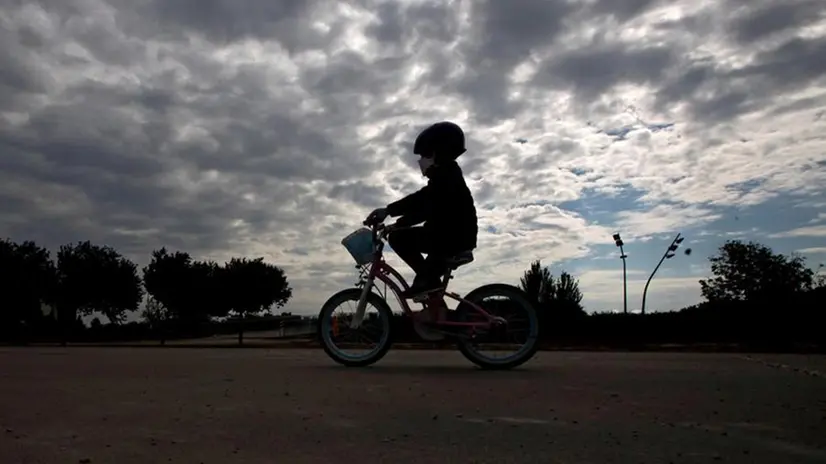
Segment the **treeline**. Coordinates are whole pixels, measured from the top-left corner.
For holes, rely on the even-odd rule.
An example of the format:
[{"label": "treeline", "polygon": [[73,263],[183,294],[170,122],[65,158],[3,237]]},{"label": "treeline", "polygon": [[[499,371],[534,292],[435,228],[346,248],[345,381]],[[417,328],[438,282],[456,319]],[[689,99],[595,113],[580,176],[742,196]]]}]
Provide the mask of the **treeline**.
[{"label": "treeline", "polygon": [[[21,343],[28,341],[59,338],[63,343],[90,337],[80,317],[96,315],[107,319],[110,325],[121,329],[108,329],[110,334],[144,332],[148,326],[160,339],[207,335],[215,332],[214,320],[233,316],[241,321],[275,308],[283,307],[293,294],[283,269],[259,259],[234,258],[223,264],[208,260],[197,261],[184,251],[170,252],[164,248],[153,251],[150,263],[139,272],[137,265],[110,247],[83,242],[61,246],[54,261],[50,251],[31,241],[19,243],[6,239],[0,242],[0,281],[3,285],[0,307],[0,340]],[[137,312],[144,297],[148,297],[146,306],[140,315],[144,321],[143,326],[123,323],[129,313]],[[242,342],[245,324],[233,321],[233,326]],[[100,332],[100,323],[96,323],[94,329]]]},{"label": "treeline", "polygon": [[[677,311],[624,314],[618,311],[587,314],[581,305],[582,297],[577,280],[565,272],[556,277],[538,261],[532,263],[521,279],[520,286],[531,298],[539,311],[541,344],[549,348],[610,348],[643,349],[647,345],[679,344],[684,345],[709,344],[716,350],[729,344],[734,349],[746,349],[780,351],[826,349],[826,278],[807,268],[802,256],[778,254],[760,243],[735,241],[726,241],[710,259],[712,276],[699,281],[704,301]],[[397,317],[397,333],[400,341],[417,341],[415,331]]]},{"label": "treeline", "polygon": [[[18,243],[3,239],[0,243],[0,281],[3,285],[0,306],[0,341],[20,343],[35,341],[129,341],[203,337],[218,334],[237,333],[240,344],[245,331],[275,330],[287,323],[310,329],[314,316],[271,317],[268,310],[285,306],[293,292],[282,269],[258,259],[234,258],[222,265],[210,260],[196,260],[183,251],[170,252],[164,248],[153,251],[150,263],[142,269],[110,247],[83,242],[61,246],[53,260],[49,251],[30,241]],[[710,260],[712,276],[699,281],[704,302],[677,311],[623,314],[617,311],[587,314],[582,305],[583,296],[576,278],[565,272],[556,277],[538,261],[531,263],[519,283],[539,310],[542,344],[548,347],[595,348],[640,348],[652,344],[730,344],[748,348],[770,350],[825,349],[826,282],[795,255],[785,256],[755,242],[727,241]],[[394,337],[399,341],[419,341],[408,319],[396,315]],[[141,301],[146,301],[138,321],[125,322],[128,314],[138,311]],[[83,325],[82,316],[95,317],[90,328]]]}]

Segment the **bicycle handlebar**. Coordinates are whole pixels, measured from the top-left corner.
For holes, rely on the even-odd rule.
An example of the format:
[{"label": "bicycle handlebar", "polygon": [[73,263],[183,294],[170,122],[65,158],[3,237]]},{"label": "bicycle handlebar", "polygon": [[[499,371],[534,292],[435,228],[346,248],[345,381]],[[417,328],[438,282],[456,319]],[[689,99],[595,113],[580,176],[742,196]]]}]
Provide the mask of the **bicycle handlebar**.
[{"label": "bicycle handlebar", "polygon": [[363,225],[370,228],[373,235],[374,240],[378,238],[385,238],[391,231],[396,230],[405,229],[415,227],[413,226],[397,226],[394,224],[387,225],[382,222],[375,223],[371,223],[366,220],[363,221]]},{"label": "bicycle handlebar", "polygon": [[388,228],[383,222],[371,223],[366,220],[362,222],[364,226],[369,227],[372,233],[374,242],[380,240],[378,239],[383,239],[386,234],[385,232]]}]

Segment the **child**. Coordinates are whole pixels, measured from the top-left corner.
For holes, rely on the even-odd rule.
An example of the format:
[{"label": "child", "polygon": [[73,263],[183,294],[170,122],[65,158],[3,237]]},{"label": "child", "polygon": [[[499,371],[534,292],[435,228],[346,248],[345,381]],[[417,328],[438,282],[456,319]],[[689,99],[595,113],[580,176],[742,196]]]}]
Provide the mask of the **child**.
[{"label": "child", "polygon": [[[474,201],[456,159],[466,151],[464,133],[458,125],[450,122],[439,122],[422,131],[415,140],[413,152],[421,157],[418,161],[422,174],[428,178],[428,184],[418,191],[371,213],[365,221],[369,224],[381,223],[387,216],[401,216],[392,227],[408,227],[424,222],[423,226],[391,230],[388,236],[388,242],[397,255],[414,270],[416,274],[410,289],[401,297],[415,299],[442,288],[440,279],[447,270],[445,260],[457,254],[476,249],[478,227]],[[422,253],[428,254],[426,259]]]}]

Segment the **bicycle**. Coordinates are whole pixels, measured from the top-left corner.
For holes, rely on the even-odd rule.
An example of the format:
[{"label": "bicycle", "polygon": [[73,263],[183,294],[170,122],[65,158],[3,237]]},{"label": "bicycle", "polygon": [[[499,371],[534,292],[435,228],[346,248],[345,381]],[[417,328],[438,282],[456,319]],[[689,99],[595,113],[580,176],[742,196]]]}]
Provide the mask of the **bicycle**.
[{"label": "bicycle", "polygon": [[[390,349],[394,330],[393,313],[387,301],[387,287],[393,292],[402,309],[404,320],[413,319],[413,326],[418,336],[427,341],[443,340],[447,337],[453,338],[464,357],[483,369],[508,369],[519,366],[533,357],[538,349],[538,320],[536,310],[525,293],[517,287],[502,283],[494,283],[483,285],[469,292],[464,298],[455,293],[446,291],[448,283],[453,277],[453,271],[473,261],[474,257],[470,250],[449,258],[440,290],[430,294],[423,300],[413,300],[423,305],[422,313],[415,313],[400,293],[410,288],[400,273],[383,259],[384,241],[391,230],[383,224],[372,224],[369,229],[361,228],[347,236],[341,242],[353,257],[359,270],[359,279],[354,288],[343,289],[326,300],[319,313],[317,335],[326,354],[336,362],[349,367],[367,366],[379,361]],[[517,309],[524,312],[529,326],[526,343],[513,355],[500,361],[482,355],[477,348],[483,336],[506,332],[512,323],[499,316],[491,315],[493,309]],[[383,332],[374,348],[361,356],[345,354],[332,340],[331,335],[337,336],[342,329],[360,330],[366,322],[377,322]],[[343,302],[357,301],[355,312],[349,324],[342,322],[340,317],[333,316],[334,310]],[[433,321],[419,321],[415,314],[426,314],[439,304],[455,317]],[[491,304],[484,310],[481,301],[488,297],[505,297],[513,301],[515,305]],[[455,310],[448,310],[444,296],[459,303]],[[384,295],[374,292],[377,280],[385,284]],[[376,308],[376,316],[364,317],[368,304]],[[513,344],[495,342],[490,348],[501,350]],[[474,316],[481,321],[473,321]]]}]

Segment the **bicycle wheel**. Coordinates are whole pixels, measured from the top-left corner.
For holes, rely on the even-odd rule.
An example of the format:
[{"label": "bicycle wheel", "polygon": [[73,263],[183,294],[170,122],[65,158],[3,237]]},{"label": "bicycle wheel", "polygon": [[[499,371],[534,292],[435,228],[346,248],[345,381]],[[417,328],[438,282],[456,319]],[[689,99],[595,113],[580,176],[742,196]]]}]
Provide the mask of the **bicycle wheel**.
[{"label": "bicycle wheel", "polygon": [[[375,363],[387,353],[391,345],[392,310],[380,296],[371,292],[368,296],[363,321],[357,329],[350,329],[349,324],[355,314],[362,290],[358,288],[342,290],[334,295],[323,305],[318,318],[318,337],[326,354],[338,363],[350,367],[360,367]],[[335,311],[342,305],[347,306],[349,313],[338,315]],[[346,348],[353,348],[362,352],[352,353],[345,352]],[[376,338],[375,342],[370,342],[371,338]]]},{"label": "bicycle wheel", "polygon": [[[469,360],[483,369],[510,369],[526,362],[534,356],[539,346],[539,326],[536,310],[523,291],[516,287],[505,284],[489,284],[478,288],[469,293],[464,299],[480,307],[492,315],[504,318],[506,323],[482,331],[478,331],[471,337],[460,337],[457,342],[459,351]],[[459,320],[473,322],[484,320],[484,316],[467,304],[461,302],[457,308]],[[485,351],[502,352],[515,347],[516,352],[508,356],[499,358],[483,353]],[[524,342],[520,343],[514,340],[514,335],[519,328],[524,334]],[[498,337],[504,340],[495,341]]]}]

